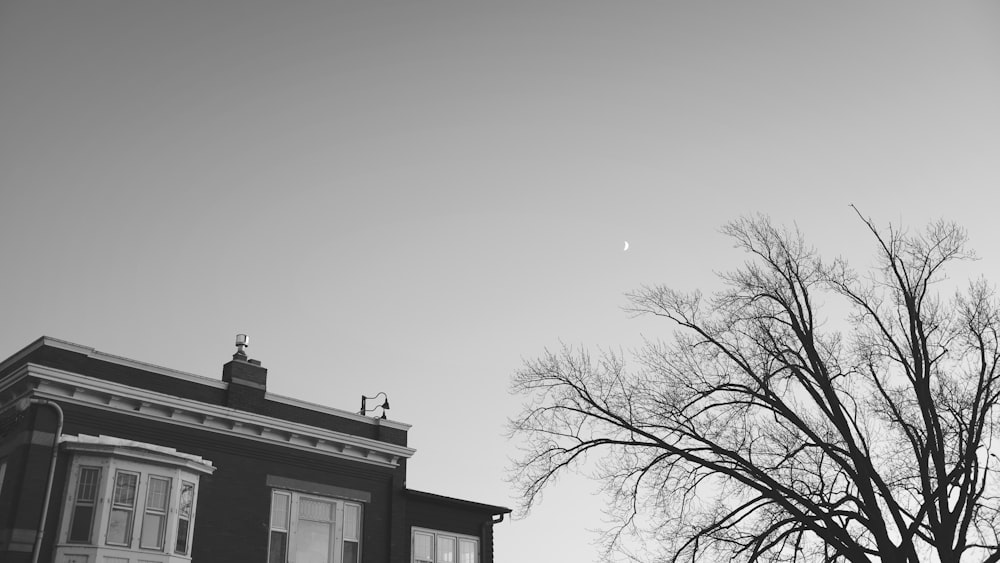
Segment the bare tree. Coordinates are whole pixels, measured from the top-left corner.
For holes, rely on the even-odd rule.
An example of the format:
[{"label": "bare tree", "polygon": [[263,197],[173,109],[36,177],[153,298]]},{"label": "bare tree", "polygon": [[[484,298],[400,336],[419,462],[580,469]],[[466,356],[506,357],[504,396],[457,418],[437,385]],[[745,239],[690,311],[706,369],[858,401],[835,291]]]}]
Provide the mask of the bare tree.
[{"label": "bare tree", "polygon": [[741,268],[721,276],[725,288],[711,297],[647,286],[629,295],[631,312],[668,318],[677,330],[667,342],[649,341],[625,361],[621,353],[591,354],[568,347],[527,362],[514,378],[513,389],[530,397],[523,412],[511,422],[511,431],[529,444],[511,472],[528,510],[545,487],[564,472],[586,469],[610,494],[609,510],[617,522],[608,539],[608,548],[634,548],[638,539],[668,561],[1000,562],[1000,500],[996,486],[998,460],[992,451],[1000,389],[1000,317],[992,289],[983,281],[974,282],[951,298],[938,296],[944,269],[950,262],[971,257],[963,228],[938,221],[916,235],[893,227],[883,232],[861,217],[877,244],[877,265],[861,276],[841,260],[823,261],[796,230],[780,229],[763,216],[733,221],[722,229],[751,257]]}]

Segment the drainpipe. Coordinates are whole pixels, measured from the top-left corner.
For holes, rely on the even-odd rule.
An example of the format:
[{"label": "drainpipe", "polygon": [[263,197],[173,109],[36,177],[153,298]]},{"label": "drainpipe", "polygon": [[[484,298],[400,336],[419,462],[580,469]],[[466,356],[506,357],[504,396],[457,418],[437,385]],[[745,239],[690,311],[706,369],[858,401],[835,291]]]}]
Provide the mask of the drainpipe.
[{"label": "drainpipe", "polygon": [[[486,562],[487,549],[486,540],[488,530],[492,532],[492,528],[495,525],[501,523],[504,519],[504,513],[500,513],[497,517],[491,518],[491,522],[484,522],[481,527],[481,537],[483,541],[480,542],[480,562]],[[490,556],[489,561],[493,561],[492,555],[493,539],[492,533],[490,535]]]},{"label": "drainpipe", "polygon": [[52,491],[60,438],[62,433],[64,415],[60,406],[55,402],[44,399],[27,397],[18,402],[18,410],[24,411],[32,404],[43,406],[48,406],[54,409],[57,415],[58,424],[54,438],[49,470],[38,530],[33,549],[31,563],[38,563],[47,519],[47,515]]}]

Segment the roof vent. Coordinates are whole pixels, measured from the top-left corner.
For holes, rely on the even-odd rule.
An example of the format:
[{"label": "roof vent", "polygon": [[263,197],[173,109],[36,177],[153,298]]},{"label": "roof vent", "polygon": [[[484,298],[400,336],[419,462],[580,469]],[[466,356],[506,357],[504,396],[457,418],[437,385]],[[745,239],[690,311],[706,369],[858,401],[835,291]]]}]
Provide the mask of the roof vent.
[{"label": "roof vent", "polygon": [[245,334],[239,334],[236,336],[236,340],[235,344],[237,348],[237,352],[234,356],[234,360],[238,357],[244,358],[248,357],[245,351],[245,348],[249,347],[249,336]]}]

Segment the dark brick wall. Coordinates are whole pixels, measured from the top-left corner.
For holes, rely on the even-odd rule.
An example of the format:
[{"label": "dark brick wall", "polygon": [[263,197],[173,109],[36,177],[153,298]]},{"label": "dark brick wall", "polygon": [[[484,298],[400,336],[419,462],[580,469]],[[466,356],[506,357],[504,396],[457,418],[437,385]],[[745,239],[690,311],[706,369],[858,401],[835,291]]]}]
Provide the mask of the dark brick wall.
[{"label": "dark brick wall", "polygon": [[[34,533],[40,521],[44,495],[51,463],[52,446],[57,426],[57,416],[52,408],[33,408],[14,417],[5,427],[0,440],[0,454],[7,462],[3,486],[0,492],[0,562],[18,563],[30,561],[30,550],[35,539]],[[50,509],[46,524],[45,545],[50,545],[58,517],[58,510]],[[60,498],[66,472],[57,464],[52,493],[52,499]],[[20,543],[21,549],[15,548],[14,543]]]},{"label": "dark brick wall", "polygon": [[[43,346],[28,355],[24,361],[174,396],[220,406],[227,406],[227,390],[200,383],[90,358],[84,354],[47,346]],[[407,431],[383,427],[357,420],[350,419],[274,401],[263,401],[259,391],[251,387],[231,390],[237,397],[231,406],[252,412],[296,422],[405,446],[407,442]],[[353,405],[354,398],[330,397],[338,402],[345,400]],[[5,374],[15,370],[19,365],[9,367]],[[223,368],[220,364],[220,382]]]},{"label": "dark brick wall", "polygon": [[29,354],[24,361],[85,375],[105,380],[206,403],[223,405],[225,400],[225,390],[196,382],[125,366],[88,357],[84,354],[46,346],[42,346]]},{"label": "dark brick wall", "polygon": [[269,409],[266,408],[265,397],[265,391],[261,389],[238,383],[230,383],[228,389],[227,402],[226,406],[237,409],[255,413],[266,414]]},{"label": "dark brick wall", "polygon": [[[71,405],[65,405],[67,420],[65,434],[102,434],[167,446],[211,460],[217,469],[213,476],[201,476],[192,555],[195,563],[266,562],[270,490],[266,485],[267,474],[366,491],[371,494],[371,502],[364,506],[362,547],[365,563],[389,563],[390,510],[394,484],[402,482],[402,469],[393,470],[253,441],[243,438],[172,425]],[[61,475],[50,506],[51,517],[41,560],[51,560],[52,543],[61,506],[63,486],[68,459],[64,456],[61,460]]]}]

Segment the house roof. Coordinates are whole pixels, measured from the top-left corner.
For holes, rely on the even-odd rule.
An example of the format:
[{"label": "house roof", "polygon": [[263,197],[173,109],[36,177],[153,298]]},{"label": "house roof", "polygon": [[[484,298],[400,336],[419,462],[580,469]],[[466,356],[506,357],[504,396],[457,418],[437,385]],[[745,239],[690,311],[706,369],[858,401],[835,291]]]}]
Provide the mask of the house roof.
[{"label": "house roof", "polygon": [[[0,402],[6,399],[16,400],[26,393],[51,400],[173,424],[385,467],[397,467],[402,459],[411,457],[416,451],[405,446],[408,425],[364,416],[266,393],[267,413],[253,412],[227,406],[225,400],[228,383],[103,353],[87,347],[48,337],[42,337],[0,363]],[[388,430],[385,437],[380,426]],[[33,381],[28,388],[24,382]]]},{"label": "house roof", "polygon": [[412,498],[428,502],[462,507],[471,510],[486,513],[493,515],[499,515],[511,513],[512,509],[506,507],[481,503],[410,489],[405,489],[405,494]]}]

